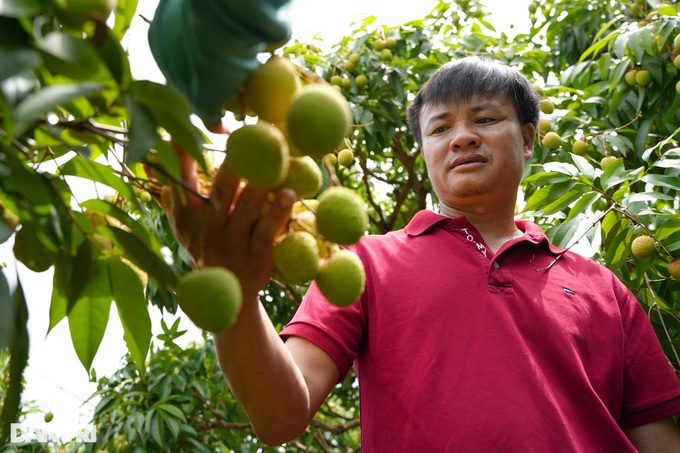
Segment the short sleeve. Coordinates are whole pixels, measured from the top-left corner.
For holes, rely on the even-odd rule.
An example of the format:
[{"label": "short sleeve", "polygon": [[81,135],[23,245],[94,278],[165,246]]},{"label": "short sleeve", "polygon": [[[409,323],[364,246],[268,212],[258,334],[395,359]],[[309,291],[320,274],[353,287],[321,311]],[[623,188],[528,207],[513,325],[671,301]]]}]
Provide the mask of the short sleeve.
[{"label": "short sleeve", "polygon": [[268,44],[278,43],[290,37],[289,0],[160,0],[148,34],[151,51],[167,81],[187,97],[199,117],[207,124],[215,124],[219,122],[226,104],[236,94],[251,72],[259,66],[257,55],[265,49]]},{"label": "short sleeve", "polygon": [[280,335],[284,340],[291,336],[301,337],[311,342],[328,354],[338,367],[341,373],[341,380],[346,375],[361,350],[366,333],[366,318],[362,299],[348,307],[338,307],[328,302],[313,282],[293,318],[282,331]]},{"label": "short sleeve", "polygon": [[621,307],[621,311],[624,334],[624,353],[625,359],[624,372],[623,401],[620,424],[624,429],[647,424],[680,413],[680,384],[673,368],[665,356],[655,332],[645,312],[632,294],[628,293]]}]

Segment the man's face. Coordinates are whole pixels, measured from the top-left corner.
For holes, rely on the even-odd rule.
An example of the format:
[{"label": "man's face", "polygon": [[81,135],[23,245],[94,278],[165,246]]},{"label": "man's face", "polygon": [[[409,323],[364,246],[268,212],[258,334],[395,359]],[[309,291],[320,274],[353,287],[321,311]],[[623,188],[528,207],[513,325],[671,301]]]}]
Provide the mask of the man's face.
[{"label": "man's face", "polygon": [[535,134],[533,124],[520,125],[517,113],[511,101],[505,97],[489,99],[475,96],[468,102],[451,102],[443,104],[427,104],[421,111],[420,122],[422,129],[422,151],[433,187],[439,198],[443,214],[449,208],[466,210],[472,203],[498,203],[507,208],[507,203],[514,207],[525,160],[531,159]]}]

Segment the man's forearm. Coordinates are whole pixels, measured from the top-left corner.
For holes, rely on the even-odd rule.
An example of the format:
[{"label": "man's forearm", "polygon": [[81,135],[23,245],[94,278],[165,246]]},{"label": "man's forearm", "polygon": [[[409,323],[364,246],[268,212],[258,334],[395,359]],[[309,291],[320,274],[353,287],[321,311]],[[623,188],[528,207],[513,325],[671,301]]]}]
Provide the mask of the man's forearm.
[{"label": "man's forearm", "polygon": [[285,345],[281,340],[259,301],[255,304],[244,304],[244,308],[237,322],[229,331],[214,335],[218,356],[222,370],[233,392],[246,411],[260,440],[271,445],[279,444],[293,439],[304,432],[310,418],[310,398],[305,379]]}]

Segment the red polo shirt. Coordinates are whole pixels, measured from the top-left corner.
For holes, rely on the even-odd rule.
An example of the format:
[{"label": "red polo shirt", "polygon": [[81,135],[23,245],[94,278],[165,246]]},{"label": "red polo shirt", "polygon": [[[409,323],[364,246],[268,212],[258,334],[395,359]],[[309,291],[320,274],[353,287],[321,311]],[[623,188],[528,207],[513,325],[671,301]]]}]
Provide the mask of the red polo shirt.
[{"label": "red polo shirt", "polygon": [[624,285],[607,268],[569,251],[546,270],[563,251],[549,244],[541,228],[531,222],[517,221],[525,236],[506,243],[495,255],[486,247],[480,234],[464,217],[448,218],[429,211],[419,212],[405,229],[380,236],[365,236],[354,249],[363,261],[367,275],[366,289],[359,302],[344,310],[328,303],[313,284],[296,314],[281,335],[305,337],[328,353],[344,375],[355,362],[359,381],[363,453],[399,451],[522,452],[635,452],[621,429],[655,421],[680,412],[680,384],[665,357],[645,312]]}]

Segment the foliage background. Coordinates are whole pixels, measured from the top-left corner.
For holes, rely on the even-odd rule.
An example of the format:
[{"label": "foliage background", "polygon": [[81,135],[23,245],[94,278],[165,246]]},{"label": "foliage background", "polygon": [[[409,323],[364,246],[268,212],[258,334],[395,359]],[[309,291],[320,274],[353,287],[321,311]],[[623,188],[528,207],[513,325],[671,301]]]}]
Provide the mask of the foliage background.
[{"label": "foliage background", "polygon": [[[66,450],[154,451],[200,449],[211,451],[255,451],[265,448],[256,439],[217,369],[210,340],[183,349],[175,343],[182,334],[177,325],[165,326],[158,348],[151,348],[150,310],[174,313],[177,309],[172,290],[177,278],[188,269],[186,257],[176,245],[162,211],[148,194],[157,194],[162,180],[178,176],[172,153],[163,138],[169,132],[202,162],[215,146],[191,123],[187,103],[168,86],[131,77],[128,59],[120,44],[138,5],[134,0],[120,0],[112,27],[90,21],[82,31],[61,28],[55,4],[50,1],[5,1],[0,8],[0,47],[0,108],[0,241],[25,236],[22,249],[14,250],[23,263],[38,270],[53,265],[54,276],[49,329],[64,321],[69,324],[76,354],[89,372],[106,326],[112,301],[117,306],[129,351],[129,363],[115,374],[98,380],[100,401],[94,415],[99,435],[97,444],[63,444]],[[556,109],[543,115],[562,139],[562,146],[551,150],[537,140],[534,157],[527,167],[517,215],[538,222],[557,245],[583,249],[618,275],[647,310],[670,362],[679,370],[680,282],[670,279],[667,264],[680,256],[680,155],[676,138],[680,125],[678,83],[680,77],[673,60],[679,52],[672,41],[680,33],[676,4],[640,1],[637,7],[616,1],[552,0],[532,4],[527,12],[533,27],[510,38],[489,24],[483,1],[439,2],[427,17],[393,27],[381,26],[368,17],[328,52],[311,43],[291,42],[278,52],[327,82],[336,74],[347,80],[341,90],[352,104],[356,127],[348,143],[357,156],[351,167],[323,166],[326,176],[356,190],[367,201],[373,234],[401,228],[418,210],[437,207],[419,152],[405,128],[404,107],[417,89],[441,63],[467,55],[481,55],[513,65],[535,82]],[[351,374],[333,393],[305,434],[278,451],[359,451],[357,386]],[[24,294],[3,271],[0,275],[0,345],[12,352],[3,387],[2,425],[21,416],[20,383],[28,352]],[[305,287],[288,287],[274,281],[261,296],[275,324],[281,327],[290,317]],[[115,196],[81,199],[71,186],[72,176],[97,182],[117,191]],[[652,234],[658,245],[653,257],[641,261],[630,254],[629,242],[640,234]],[[627,84],[625,74],[632,69],[649,70],[652,82],[645,86]],[[398,39],[390,59],[384,57],[374,44],[392,35]],[[574,140],[584,139],[590,144],[586,155],[570,153]],[[618,158],[603,171],[598,163],[607,154]],[[362,56],[355,68],[347,61],[353,51]],[[367,75],[367,86],[356,86],[356,76]]]}]

